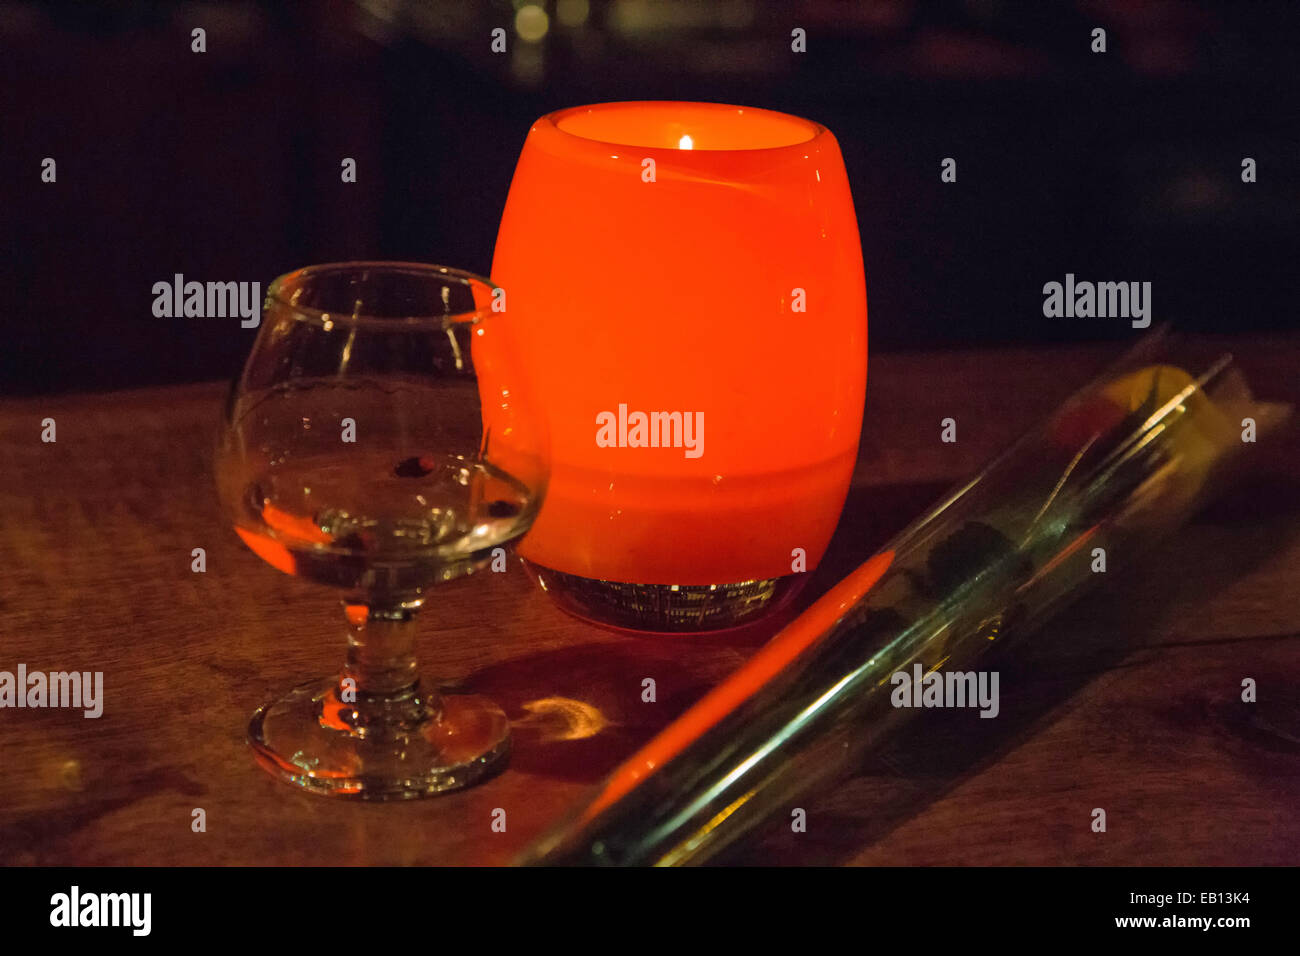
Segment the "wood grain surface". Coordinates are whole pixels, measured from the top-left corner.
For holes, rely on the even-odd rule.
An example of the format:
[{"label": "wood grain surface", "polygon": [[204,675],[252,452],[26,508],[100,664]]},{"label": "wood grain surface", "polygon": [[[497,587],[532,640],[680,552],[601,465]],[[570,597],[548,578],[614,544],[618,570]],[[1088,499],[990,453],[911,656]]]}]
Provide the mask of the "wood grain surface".
[{"label": "wood grain surface", "polygon": [[[516,747],[506,772],[468,791],[398,804],[359,803],[302,794],[258,769],[243,738],[253,708],[303,679],[336,672],[345,649],[340,606],[328,590],[275,572],[246,550],[220,518],[210,468],[223,384],[0,402],[0,669],[104,671],[106,704],[99,720],[68,709],[0,709],[0,864],[503,864],[590,786],[748,656],[776,627],[742,638],[641,639],[604,631],[564,615],[529,581],[513,556],[506,574],[482,573],[444,587],[421,616],[423,673],[496,698],[512,718]],[[776,825],[741,848],[734,861],[755,864],[1291,864],[1300,863],[1300,457],[1294,420],[1238,485],[1140,567],[1115,574],[1096,595],[1070,609],[1001,665],[1020,674],[993,730],[974,739],[951,719],[919,719],[850,781],[807,797],[808,832]],[[1113,357],[1114,346],[873,356],[860,461],[840,530],[800,602],[812,599]],[[1300,402],[1300,336],[1216,341],[1235,353],[1260,397]],[[958,442],[940,443],[940,419],[957,418]],[[641,703],[642,678],[656,678],[659,702]],[[1245,677],[1258,681],[1259,703],[1239,701]],[[191,572],[191,549],[206,548],[207,573]],[[41,420],[57,421],[57,443],[41,442]],[[1089,828],[1095,807],[1107,810],[1107,833]],[[206,812],[206,833],[190,828],[195,807]],[[490,827],[496,808],[506,810],[506,832]]]}]

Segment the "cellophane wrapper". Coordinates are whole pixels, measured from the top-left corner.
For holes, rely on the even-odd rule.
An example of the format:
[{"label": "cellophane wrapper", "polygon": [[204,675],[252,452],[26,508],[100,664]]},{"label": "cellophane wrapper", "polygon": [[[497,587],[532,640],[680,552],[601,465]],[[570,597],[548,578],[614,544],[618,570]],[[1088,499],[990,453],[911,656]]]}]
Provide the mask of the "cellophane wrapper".
[{"label": "cellophane wrapper", "polygon": [[994,645],[1038,633],[1051,614],[1102,581],[1118,567],[1140,565],[1144,551],[1188,519],[1245,464],[1260,440],[1289,414],[1290,408],[1256,401],[1230,355],[1199,356],[1173,336],[1155,332],[1103,375],[1079,391],[970,480],[961,484],[776,637],[747,664],[620,767],[585,801],[528,849],[518,862],[527,864],[680,865],[712,860],[775,812],[787,813],[794,800],[858,768],[864,755],[916,712],[891,703],[895,673],[966,671]]}]

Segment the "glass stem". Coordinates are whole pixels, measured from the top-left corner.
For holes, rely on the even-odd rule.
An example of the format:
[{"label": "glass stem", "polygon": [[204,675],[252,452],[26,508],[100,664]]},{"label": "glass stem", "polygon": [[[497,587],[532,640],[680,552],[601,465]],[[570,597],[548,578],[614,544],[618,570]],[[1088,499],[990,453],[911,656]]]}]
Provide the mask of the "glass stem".
[{"label": "glass stem", "polygon": [[[436,714],[438,707],[437,693],[420,687],[414,648],[415,627],[412,610],[401,607],[384,608],[348,602],[345,611],[348,623],[348,649],[342,679],[354,681],[356,726],[378,731],[380,727],[397,730],[423,722]],[[349,690],[348,684],[341,684],[343,691]]]}]

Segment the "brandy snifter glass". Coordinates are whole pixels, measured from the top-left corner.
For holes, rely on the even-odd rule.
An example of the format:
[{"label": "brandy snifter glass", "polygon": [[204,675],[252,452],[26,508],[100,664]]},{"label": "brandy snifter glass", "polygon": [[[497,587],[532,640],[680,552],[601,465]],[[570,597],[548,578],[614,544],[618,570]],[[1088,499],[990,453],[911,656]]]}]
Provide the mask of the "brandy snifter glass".
[{"label": "brandy snifter glass", "polygon": [[414,797],[469,785],[500,766],[509,749],[508,718],[498,706],[479,696],[441,694],[417,673],[413,619],[435,585],[487,566],[499,549],[526,532],[540,507],[549,474],[546,433],[505,333],[506,313],[492,310],[495,288],[488,280],[454,269],[422,264],[361,262],[307,267],[279,278],[270,286],[256,343],[227,403],[215,461],[218,486],[226,516],[247,547],[276,569],[341,590],[348,652],[341,674],[305,683],[255,712],[248,737],[263,766],[293,784],[318,793],[376,799]]}]

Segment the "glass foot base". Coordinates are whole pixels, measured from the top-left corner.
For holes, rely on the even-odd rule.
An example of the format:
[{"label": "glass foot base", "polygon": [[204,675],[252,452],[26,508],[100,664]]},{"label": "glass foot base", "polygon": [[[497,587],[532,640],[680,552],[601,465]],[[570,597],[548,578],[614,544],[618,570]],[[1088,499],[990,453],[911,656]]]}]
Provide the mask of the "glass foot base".
[{"label": "glass foot base", "polygon": [[263,767],[286,782],[319,794],[373,800],[397,800],[424,796],[469,786],[503,767],[510,748],[509,724],[505,713],[487,698],[476,696],[426,694],[417,686],[403,693],[379,698],[357,694],[358,703],[341,700],[338,678],[313,680],[294,689],[289,694],[256,710],[250,723],[247,737]]}]

